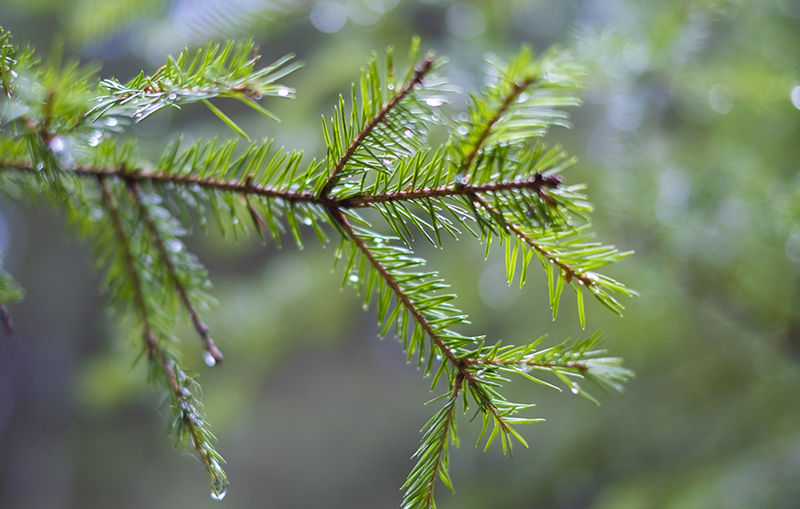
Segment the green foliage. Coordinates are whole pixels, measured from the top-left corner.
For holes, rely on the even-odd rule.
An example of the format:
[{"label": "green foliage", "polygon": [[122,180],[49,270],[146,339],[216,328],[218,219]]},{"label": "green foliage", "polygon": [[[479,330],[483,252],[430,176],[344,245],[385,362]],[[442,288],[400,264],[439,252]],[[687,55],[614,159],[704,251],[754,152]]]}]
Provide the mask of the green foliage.
[{"label": "green foliage", "polygon": [[[302,153],[273,149],[271,141],[252,143],[240,150],[236,142],[196,141],[183,148],[180,139],[168,145],[156,163],[138,161],[133,144],[117,145],[114,134],[129,119],[140,122],[162,109],[202,102],[239,135],[247,134],[208,99],[223,97],[238,99],[270,119],[275,116],[257,102],[266,96],[292,97],[293,90],[276,82],[298,66],[286,66],[288,57],[260,70],[252,43],[215,45],[171,59],[151,77],[141,74],[127,83],[107,79],[92,89],[91,72],[72,63],[62,66],[58,57],[41,67],[27,50],[18,51],[3,32],[1,76],[11,130],[0,132],[2,189],[12,198],[42,194],[66,210],[75,226],[92,243],[110,303],[131,331],[131,338],[149,364],[151,381],[166,391],[171,412],[170,429],[179,448],[192,447],[207,470],[215,500],[224,497],[228,482],[199,402],[196,382],[180,368],[175,338],[176,317],[185,311],[201,339],[207,365],[219,364],[223,358],[195,306],[209,303],[207,272],[181,241],[194,217],[204,224],[212,214],[223,233],[270,235],[277,245],[286,231],[301,248],[304,230],[312,229],[322,244],[337,236],[336,265],[343,265],[343,283],[360,291],[365,308],[375,301],[382,337],[392,331],[401,341],[409,361],[416,362],[447,403],[425,426],[416,465],[408,476],[403,508],[434,508],[433,488],[438,478],[450,488],[448,446],[459,441],[456,424],[459,399],[464,413],[472,404],[482,420],[481,441],[487,449],[498,437],[503,451],[511,453],[513,439],[527,445],[514,426],[542,420],[518,415],[533,405],[508,401],[500,392],[511,374],[560,390],[558,383],[596,402],[579,382],[588,381],[604,389],[620,390],[632,373],[597,347],[600,335],[539,350],[543,337],[517,347],[458,332],[468,325],[467,316],[453,306],[447,284],[412,251],[415,233],[442,247],[441,231],[457,238],[468,232],[484,242],[487,254],[493,241],[505,247],[508,283],[519,270],[521,285],[535,256],[547,275],[554,319],[566,284],[576,291],[581,326],[585,326],[584,290],[617,314],[623,309],[613,294],[631,296],[635,292],[595,271],[630,254],[589,240],[589,205],[580,185],[565,185],[561,174],[575,162],[558,147],[549,148],[538,141],[551,126],[566,125],[564,107],[577,105],[582,73],[568,54],[553,51],[537,58],[527,46],[507,63],[493,58],[494,77],[486,89],[471,96],[467,117],[444,118],[440,109],[456,89],[436,74],[445,62],[431,54],[419,58],[419,39],[413,39],[406,71],[396,71],[391,47],[383,65],[373,56],[346,100],[341,96],[331,118],[323,121],[327,153],[324,161],[304,162]],[[448,135],[445,144],[432,148],[427,136],[438,128]]]}]

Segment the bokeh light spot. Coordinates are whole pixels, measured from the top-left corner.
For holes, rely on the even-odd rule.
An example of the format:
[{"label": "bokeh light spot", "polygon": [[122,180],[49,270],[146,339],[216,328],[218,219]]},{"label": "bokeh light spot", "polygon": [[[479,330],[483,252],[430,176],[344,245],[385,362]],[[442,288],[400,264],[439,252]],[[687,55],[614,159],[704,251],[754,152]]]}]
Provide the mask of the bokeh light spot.
[{"label": "bokeh light spot", "polygon": [[342,29],[346,23],[347,19],[347,10],[341,3],[334,1],[324,1],[317,4],[313,9],[310,15],[310,19],[315,28],[324,33],[335,33]]},{"label": "bokeh light spot", "polygon": [[795,108],[800,109],[800,85],[796,86],[796,88],[795,86],[790,95],[792,103],[793,104]]}]

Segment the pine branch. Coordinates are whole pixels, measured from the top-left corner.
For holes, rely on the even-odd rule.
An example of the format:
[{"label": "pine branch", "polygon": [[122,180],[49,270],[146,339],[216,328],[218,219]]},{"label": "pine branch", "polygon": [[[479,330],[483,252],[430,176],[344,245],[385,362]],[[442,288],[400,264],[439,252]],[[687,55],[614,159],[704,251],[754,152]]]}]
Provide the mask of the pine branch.
[{"label": "pine branch", "polygon": [[424,60],[421,66],[414,73],[412,79],[406,82],[398,91],[396,95],[379,110],[377,114],[368,121],[352,141],[343,155],[339,158],[325,183],[320,191],[319,196],[326,198],[335,185],[340,175],[344,168],[351,160],[356,151],[361,147],[365,139],[372,134],[375,129],[401,102],[417,85],[422,83],[423,78],[433,69],[434,60],[429,58]]},{"label": "pine branch", "polygon": [[131,248],[131,240],[126,232],[119,208],[106,177],[99,177],[101,187],[103,204],[110,220],[118,249],[123,260],[126,276],[131,286],[135,311],[142,330],[146,354],[152,369],[151,374],[152,380],[166,386],[171,398],[174,417],[170,425],[176,436],[176,444],[183,449],[190,437],[192,445],[196,450],[210,477],[212,497],[219,499],[224,498],[228,485],[227,476],[220,466],[222,459],[210,442],[214,437],[207,429],[190,389],[191,381],[178,366],[173,356],[164,346],[154,331],[152,306],[148,305],[145,288]]},{"label": "pine branch", "polygon": [[223,356],[209,335],[209,329],[203,322],[189,296],[188,290],[181,280],[176,266],[172,261],[163,240],[162,235],[152,218],[145,202],[139,183],[134,180],[128,180],[127,184],[133,195],[141,217],[151,235],[152,241],[166,266],[173,283],[205,348],[205,362],[211,366],[222,362]]},{"label": "pine branch", "polygon": [[[449,142],[437,148],[428,147],[426,135],[433,124],[448,123],[433,112],[453,89],[433,73],[443,61],[419,57],[419,39],[413,39],[407,74],[396,80],[391,48],[383,69],[373,57],[352,90],[349,107],[341,96],[330,122],[323,121],[327,153],[325,161],[304,163],[302,153],[273,149],[269,140],[240,149],[235,142],[194,142],[181,152],[179,138],[152,164],[138,160],[130,143],[117,148],[111,132],[120,125],[115,116],[129,116],[139,121],[164,108],[203,102],[227,125],[246,138],[244,131],[207,99],[232,96],[269,118],[275,117],[256,102],[263,95],[291,96],[293,91],[275,81],[292,70],[285,59],[258,71],[252,44],[208,46],[192,56],[186,51],[147,78],[142,74],[128,83],[103,80],[104,93],[95,95],[92,124],[86,118],[86,73],[76,67],[51,64],[43,71],[28,53],[10,46],[6,32],[0,32],[0,85],[24,107],[14,111],[14,132],[0,135],[0,188],[11,197],[44,195],[63,206],[85,232],[94,233],[94,246],[114,306],[130,313],[134,334],[148,360],[152,380],[166,389],[172,406],[171,432],[182,449],[190,440],[210,476],[214,499],[223,498],[228,483],[202,414],[195,382],[180,369],[171,346],[176,312],[185,309],[204,345],[207,364],[223,361],[194,305],[204,299],[205,271],[178,239],[187,233],[180,223],[197,218],[204,227],[211,208],[223,233],[269,232],[277,245],[286,231],[303,247],[302,226],[312,227],[323,245],[331,228],[342,235],[335,260],[345,259],[344,282],[363,291],[365,309],[376,296],[380,336],[392,329],[401,340],[408,359],[432,377],[431,389],[444,380],[446,405],[428,422],[405,487],[404,509],[434,508],[433,490],[437,477],[450,488],[448,443],[458,444],[455,407],[461,394],[464,412],[474,403],[484,422],[478,441],[488,448],[499,435],[503,453],[510,452],[513,439],[528,445],[512,426],[541,420],[515,416],[533,405],[508,402],[500,392],[511,373],[550,387],[559,387],[533,374],[555,377],[575,393],[596,401],[575,380],[586,379],[606,389],[620,390],[633,373],[595,347],[600,335],[538,351],[539,340],[516,346],[487,345],[484,337],[466,336],[452,329],[468,323],[466,316],[451,304],[456,295],[441,293],[449,287],[436,273],[420,269],[426,261],[413,255],[411,226],[441,247],[440,229],[459,239],[464,229],[480,238],[488,251],[494,238],[506,247],[507,282],[511,283],[521,257],[520,286],[535,255],[545,269],[554,317],[565,284],[576,290],[581,326],[585,325],[582,288],[588,288],[602,303],[618,314],[623,307],[608,293],[634,294],[623,285],[594,271],[629,254],[586,240],[591,208],[580,185],[565,185],[561,174],[576,161],[559,148],[531,142],[554,125],[566,125],[566,114],[556,108],[578,104],[579,70],[556,53],[535,60],[526,47],[508,63],[496,63],[495,81],[470,99],[468,120],[451,123]],[[379,212],[394,236],[377,233],[358,211],[371,208]],[[30,93],[17,78],[22,67],[48,84],[42,93]],[[79,95],[64,94],[68,77],[80,77]],[[84,179],[98,179],[101,197],[82,187]]]},{"label": "pine branch", "polygon": [[343,208],[364,208],[371,207],[378,203],[391,202],[418,201],[426,199],[476,195],[480,193],[494,193],[513,190],[525,190],[532,191],[543,197],[547,197],[543,189],[555,187],[562,181],[556,176],[547,176],[537,173],[531,178],[522,181],[489,183],[477,185],[461,184],[455,184],[434,188],[354,196],[337,201],[337,205]]}]

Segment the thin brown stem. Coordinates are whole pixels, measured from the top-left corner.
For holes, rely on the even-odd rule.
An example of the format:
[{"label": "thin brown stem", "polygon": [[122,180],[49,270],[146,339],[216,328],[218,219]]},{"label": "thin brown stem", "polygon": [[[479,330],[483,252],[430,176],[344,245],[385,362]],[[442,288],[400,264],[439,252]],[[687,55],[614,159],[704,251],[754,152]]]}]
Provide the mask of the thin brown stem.
[{"label": "thin brown stem", "polygon": [[376,127],[413,89],[417,84],[421,83],[423,78],[433,67],[434,60],[426,59],[420,68],[416,70],[412,79],[402,87],[392,99],[371,119],[367,122],[337,162],[330,175],[319,194],[320,197],[327,197],[335,184],[338,177],[341,172],[357,150]]},{"label": "thin brown stem", "polygon": [[578,281],[580,285],[590,288],[596,286],[596,281],[587,276],[585,273],[581,273],[571,267],[566,263],[559,260],[557,254],[544,248],[532,239],[516,224],[506,221],[501,212],[490,205],[482,198],[476,194],[472,194],[472,201],[494,216],[507,230],[512,235],[522,240],[538,253],[547,258],[548,262],[558,267],[565,276],[569,283],[573,278]]},{"label": "thin brown stem", "polygon": [[543,189],[557,186],[561,182],[556,176],[547,176],[537,173],[531,178],[525,180],[475,185],[451,185],[434,188],[409,191],[402,191],[380,194],[355,196],[336,202],[341,208],[366,208],[378,203],[408,201],[455,196],[472,195],[479,193],[494,193],[512,190],[532,190],[539,194],[545,195]]},{"label": "thin brown stem", "polygon": [[329,212],[375,269],[393,291],[399,303],[403,305],[411,314],[414,319],[423,329],[442,353],[463,378],[473,380],[473,374],[465,367],[463,363],[447,345],[432,327],[423,313],[419,310],[389,271],[375,256],[371,249],[367,246],[363,239],[357,235],[350,224],[339,209],[335,207],[329,207]]},{"label": "thin brown stem", "polygon": [[556,368],[573,369],[584,372],[589,371],[589,366],[584,362],[568,362],[564,363],[548,362],[542,362],[530,360],[510,360],[483,358],[463,358],[464,364],[469,366],[480,365],[485,365],[511,367],[522,364],[532,367],[536,367],[548,369]]},{"label": "thin brown stem", "polygon": [[188,294],[186,286],[181,282],[178,271],[171,259],[164,243],[163,239],[144,202],[141,188],[138,182],[134,180],[128,180],[127,184],[136,202],[140,215],[150,234],[153,244],[158,251],[166,267],[178,294],[191,319],[196,330],[206,350],[212,357],[217,364],[223,362],[223,356],[209,335],[209,329],[200,318],[198,313]]},{"label": "thin brown stem", "polygon": [[459,172],[465,177],[467,172],[483,146],[486,140],[492,132],[494,126],[509,108],[513,102],[517,100],[523,91],[535,81],[536,77],[530,77],[519,83],[514,83],[510,93],[505,99],[493,118],[488,122],[486,126],[481,132],[472,149],[467,155],[463,161]]}]

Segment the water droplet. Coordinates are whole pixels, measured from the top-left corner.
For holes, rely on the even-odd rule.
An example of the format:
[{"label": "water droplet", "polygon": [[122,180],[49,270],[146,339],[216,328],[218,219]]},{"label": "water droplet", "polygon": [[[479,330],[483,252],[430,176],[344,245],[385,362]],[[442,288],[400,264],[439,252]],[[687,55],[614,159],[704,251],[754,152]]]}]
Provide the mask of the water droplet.
[{"label": "water droplet", "polygon": [[118,120],[115,118],[112,117],[105,120],[105,124],[109,127],[114,127],[118,125]]},{"label": "water droplet", "polygon": [[211,367],[215,366],[216,362],[216,360],[212,354],[208,350],[204,351],[202,355],[204,361],[207,366]]},{"label": "water droplet", "polygon": [[189,186],[189,190],[193,192],[197,192],[201,191],[201,186],[199,185],[200,184],[194,183]]},{"label": "water droplet", "polygon": [[409,129],[408,129],[404,131],[404,136],[408,138],[410,138],[414,136],[414,133]]},{"label": "water droplet", "polygon": [[578,387],[573,387],[572,386],[571,391],[574,395],[576,395],[580,392],[579,391]]},{"label": "water droplet", "polygon": [[217,501],[224,499],[227,493],[229,483],[224,472],[216,461],[212,460],[210,465],[213,472],[210,472],[211,490],[211,498]]},{"label": "water droplet", "polygon": [[554,264],[555,262],[552,258],[551,260],[550,258],[549,263]]},{"label": "water droplet", "polygon": [[153,258],[149,255],[145,254],[142,258],[142,264],[146,266],[148,266],[152,264],[153,260]]},{"label": "water droplet", "polygon": [[100,138],[91,137],[88,141],[88,145],[92,147],[98,146],[100,142]]},{"label": "water droplet", "polygon": [[466,185],[469,183],[469,179],[465,176],[462,176],[458,178],[458,183],[461,185]]},{"label": "water droplet", "polygon": [[582,280],[578,280],[579,285],[584,285],[584,281]]},{"label": "water droplet", "polygon": [[443,358],[441,354],[437,354],[436,356],[436,360],[438,361],[442,361]]},{"label": "water droplet", "polygon": [[395,89],[395,85],[391,83],[390,82],[387,86],[387,87],[389,90],[393,90]]},{"label": "water droplet", "polygon": [[456,130],[459,135],[465,136],[467,135],[469,131],[467,127],[462,125],[460,126],[458,126]]},{"label": "water droplet", "polygon": [[386,165],[390,165],[392,163],[391,159],[384,158],[383,160],[382,158],[382,163]]},{"label": "water droplet", "polygon": [[55,153],[61,153],[65,151],[67,147],[66,148],[66,143],[61,136],[56,136],[52,138],[49,144],[51,150]]},{"label": "water droplet", "polygon": [[260,93],[255,93],[253,97],[254,100],[257,101],[261,100],[263,97],[264,96]]},{"label": "water droplet", "polygon": [[359,281],[359,276],[355,274],[351,274],[348,279],[350,280],[348,281],[354,282],[354,283]]},{"label": "water droplet", "polygon": [[44,164],[40,162],[36,164],[36,170],[41,171],[44,169]]},{"label": "water droplet", "polygon": [[311,226],[313,221],[312,220],[311,218],[307,217],[303,219],[303,223],[307,226]]},{"label": "water droplet", "polygon": [[137,113],[133,116],[138,120],[141,119],[143,115],[142,113]]},{"label": "water droplet", "polygon": [[291,90],[287,87],[281,87],[276,92],[278,96],[282,97],[286,97],[290,94]]},{"label": "water droplet", "polygon": [[176,100],[178,96],[175,92],[170,92],[167,97],[168,101],[174,101]]},{"label": "water droplet", "polygon": [[103,218],[103,213],[102,209],[97,208],[92,211],[91,217],[93,221],[98,221]]},{"label": "water droplet", "polygon": [[436,96],[432,96],[434,97],[430,97],[425,100],[426,104],[431,107],[438,107],[443,105],[444,103],[444,99],[440,97]]},{"label": "water droplet", "polygon": [[231,220],[232,224],[235,225],[239,224],[239,220],[238,217],[233,216]]},{"label": "water droplet", "polygon": [[519,101],[517,102],[522,103],[528,100],[529,99],[529,95],[527,93],[523,92],[519,95],[518,100]]},{"label": "water droplet", "polygon": [[168,242],[168,247],[172,252],[176,253],[180,252],[183,248],[183,245],[179,240],[173,239]]}]

